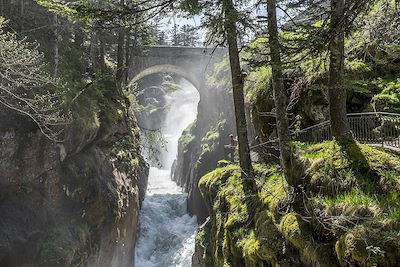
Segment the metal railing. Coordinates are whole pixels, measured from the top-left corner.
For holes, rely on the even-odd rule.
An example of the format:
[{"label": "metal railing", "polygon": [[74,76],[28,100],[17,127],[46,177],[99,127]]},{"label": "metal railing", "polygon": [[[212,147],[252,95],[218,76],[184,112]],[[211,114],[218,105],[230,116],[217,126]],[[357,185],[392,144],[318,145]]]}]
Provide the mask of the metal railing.
[{"label": "metal railing", "polygon": [[[384,146],[396,148],[400,148],[400,114],[381,112],[370,112],[368,113],[354,113],[348,114],[348,123],[354,137],[358,142],[368,144],[378,144]],[[309,143],[315,143],[332,140],[332,136],[330,122],[328,121],[295,132],[293,132],[293,140]]]}]

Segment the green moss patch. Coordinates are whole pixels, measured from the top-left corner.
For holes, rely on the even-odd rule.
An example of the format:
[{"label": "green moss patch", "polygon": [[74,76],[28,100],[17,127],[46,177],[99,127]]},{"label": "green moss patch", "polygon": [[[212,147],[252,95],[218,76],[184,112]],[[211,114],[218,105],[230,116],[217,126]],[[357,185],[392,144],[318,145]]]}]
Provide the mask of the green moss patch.
[{"label": "green moss patch", "polygon": [[254,165],[258,191],[250,196],[245,196],[238,166],[225,164],[203,177],[200,181],[199,186],[210,210],[211,215],[206,227],[201,228],[196,242],[204,247],[204,251],[208,251],[206,258],[212,266],[382,266],[396,266],[400,257],[400,200],[399,196],[400,176],[400,160],[398,156],[370,146],[349,143],[345,147],[332,141],[310,146],[299,143],[292,145],[295,156],[311,163],[307,171],[311,179],[303,190],[304,198],[302,212],[294,211],[292,207],[294,193],[280,173],[278,166]]}]

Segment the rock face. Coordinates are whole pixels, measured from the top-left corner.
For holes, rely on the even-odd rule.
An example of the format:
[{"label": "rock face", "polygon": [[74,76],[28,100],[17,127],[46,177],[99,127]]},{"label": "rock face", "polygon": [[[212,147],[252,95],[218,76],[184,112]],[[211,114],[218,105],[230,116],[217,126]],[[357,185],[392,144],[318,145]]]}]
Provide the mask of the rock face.
[{"label": "rock face", "polygon": [[147,182],[148,168],[140,156],[139,139],[135,122],[121,112],[121,106],[114,100],[108,100],[110,109],[101,111],[94,117],[79,117],[66,130],[65,142],[57,144],[45,138],[31,121],[7,110],[0,110],[0,121],[0,266],[132,266],[133,262],[136,228],[140,203],[144,196]]},{"label": "rock face", "polygon": [[215,73],[206,86],[214,87],[203,91],[208,92],[204,96],[203,94],[198,106],[198,111],[197,120],[185,130],[179,142],[177,159],[173,166],[171,175],[174,180],[188,192],[188,209],[190,214],[196,215],[200,224],[207,218],[208,212],[201,194],[198,188],[198,183],[201,177],[210,171],[216,168],[218,161],[226,158],[224,146],[229,143],[229,134],[235,134],[234,113],[231,93],[225,88],[229,88],[230,79],[226,68],[215,72]]},{"label": "rock face", "polygon": [[[217,125],[215,129],[210,129],[203,138],[198,138],[199,135],[198,130],[196,125],[194,125],[186,131],[180,140],[178,155],[178,159],[175,163],[173,170],[173,179],[188,192],[188,209],[190,214],[197,215],[199,223],[202,223],[207,218],[208,214],[203,198],[198,188],[198,183],[201,177],[210,171],[216,168],[218,161],[226,158],[224,146],[229,140],[228,136],[232,131],[232,127],[228,126],[225,120]],[[185,142],[187,138],[192,139],[187,143]]]}]

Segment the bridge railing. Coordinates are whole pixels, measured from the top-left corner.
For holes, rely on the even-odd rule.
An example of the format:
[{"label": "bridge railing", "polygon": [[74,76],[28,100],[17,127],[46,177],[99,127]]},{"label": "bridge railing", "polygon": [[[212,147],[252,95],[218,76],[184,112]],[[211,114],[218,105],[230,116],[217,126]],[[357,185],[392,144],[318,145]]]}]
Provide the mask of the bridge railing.
[{"label": "bridge railing", "polygon": [[[372,112],[368,113],[356,113],[348,114],[348,121],[350,129],[352,132],[355,139],[360,143],[373,144],[379,144],[385,146],[400,148],[400,114],[381,112]],[[328,121],[297,131],[293,133],[294,140],[309,143],[315,143],[332,140],[332,136],[330,122]]]}]

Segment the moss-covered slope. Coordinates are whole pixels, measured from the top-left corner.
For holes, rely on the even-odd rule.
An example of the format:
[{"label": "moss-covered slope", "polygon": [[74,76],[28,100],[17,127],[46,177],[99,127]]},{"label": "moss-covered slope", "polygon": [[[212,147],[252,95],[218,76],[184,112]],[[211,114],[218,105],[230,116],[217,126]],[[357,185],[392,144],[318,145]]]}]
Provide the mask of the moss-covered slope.
[{"label": "moss-covered slope", "polygon": [[293,209],[293,191],[287,184],[276,166],[255,165],[258,190],[253,196],[244,196],[239,168],[233,165],[223,166],[204,176],[200,181],[200,188],[210,210],[211,218],[199,229],[196,240],[196,253],[194,257],[194,266],[398,266],[400,262],[400,218],[399,214],[400,160],[398,156],[364,145],[350,144],[346,147],[341,147],[333,142],[309,146],[301,144],[293,144],[294,155],[306,162],[308,167],[301,199],[301,208]]}]

